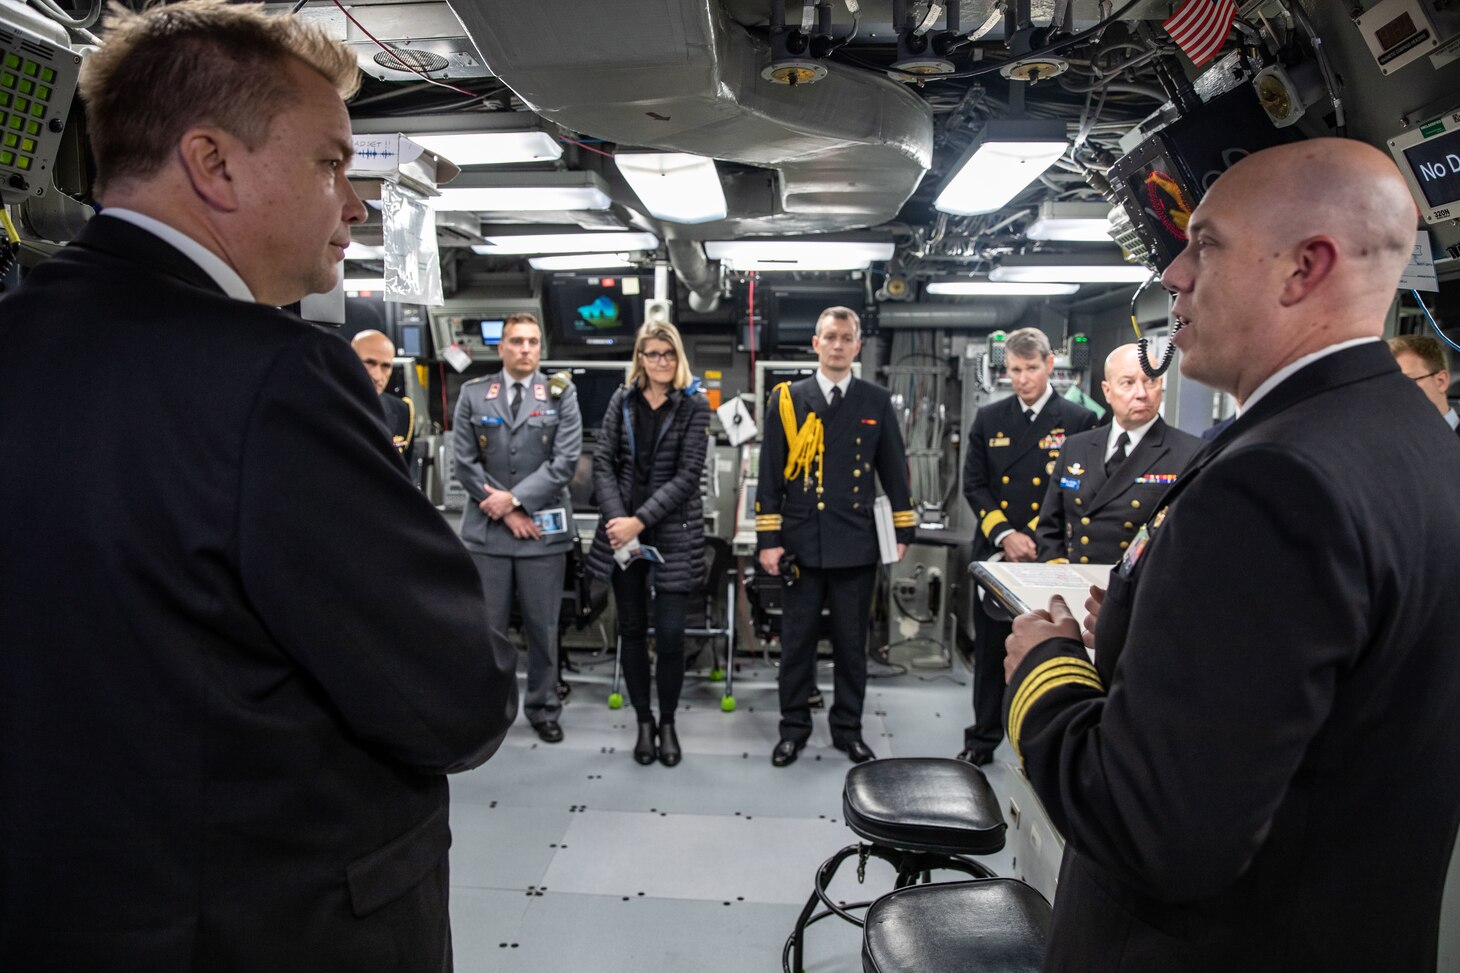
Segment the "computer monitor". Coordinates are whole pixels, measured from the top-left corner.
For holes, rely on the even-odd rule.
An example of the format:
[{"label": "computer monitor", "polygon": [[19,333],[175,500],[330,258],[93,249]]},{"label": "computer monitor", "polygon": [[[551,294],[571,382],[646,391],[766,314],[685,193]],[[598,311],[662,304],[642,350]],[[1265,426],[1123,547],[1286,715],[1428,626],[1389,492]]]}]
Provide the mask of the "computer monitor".
[{"label": "computer monitor", "polygon": [[403,357],[416,358],[426,358],[425,327],[420,324],[401,324],[400,329],[400,342],[399,355]]},{"label": "computer monitor", "polygon": [[782,352],[811,349],[816,326],[823,311],[830,307],[846,307],[856,312],[863,321],[863,331],[867,331],[865,290],[861,281],[838,281],[834,282],[799,282],[794,285],[777,285],[773,287],[768,308],[769,313],[767,350]]},{"label": "computer monitor", "polygon": [[568,371],[572,376],[585,431],[594,434],[601,429],[609,403],[615,391],[625,383],[628,366],[622,362],[554,361],[543,361],[540,365],[541,370],[549,375],[561,371]]},{"label": "computer monitor", "polygon": [[643,319],[645,300],[653,295],[653,279],[651,275],[552,274],[544,279],[543,301],[547,319],[545,323],[553,347],[631,347]]}]

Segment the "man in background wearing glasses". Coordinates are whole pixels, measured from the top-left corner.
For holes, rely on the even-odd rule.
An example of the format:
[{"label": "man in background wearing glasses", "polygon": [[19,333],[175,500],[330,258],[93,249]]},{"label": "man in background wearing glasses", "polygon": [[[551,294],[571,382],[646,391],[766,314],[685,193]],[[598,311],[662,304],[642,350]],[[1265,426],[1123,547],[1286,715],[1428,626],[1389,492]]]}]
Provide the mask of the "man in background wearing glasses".
[{"label": "man in background wearing glasses", "polygon": [[1445,350],[1438,339],[1428,335],[1403,335],[1388,340],[1389,347],[1402,372],[1414,382],[1442,415],[1452,430],[1457,430],[1460,419],[1446,395],[1451,376],[1447,366]]}]

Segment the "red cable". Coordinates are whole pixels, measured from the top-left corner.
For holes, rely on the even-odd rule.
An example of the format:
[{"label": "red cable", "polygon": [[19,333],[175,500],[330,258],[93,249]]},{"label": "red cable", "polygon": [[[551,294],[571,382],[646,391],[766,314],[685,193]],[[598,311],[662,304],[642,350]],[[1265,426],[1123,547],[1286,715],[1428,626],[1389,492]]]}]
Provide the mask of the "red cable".
[{"label": "red cable", "polygon": [[613,158],[613,153],[605,152],[583,142],[563,136],[559,136],[561,141],[567,142],[609,158]]},{"label": "red cable", "polygon": [[[754,307],[756,272],[751,272],[749,276],[749,323],[748,332],[749,336],[750,370],[753,378],[755,370],[755,328]],[[765,403],[757,403],[758,409]]]}]

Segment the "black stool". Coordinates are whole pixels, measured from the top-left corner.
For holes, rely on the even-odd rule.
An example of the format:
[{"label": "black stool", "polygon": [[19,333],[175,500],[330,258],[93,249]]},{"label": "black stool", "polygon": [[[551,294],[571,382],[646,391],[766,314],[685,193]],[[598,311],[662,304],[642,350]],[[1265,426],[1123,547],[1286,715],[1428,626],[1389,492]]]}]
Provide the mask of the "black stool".
[{"label": "black stool", "polygon": [[[901,889],[917,881],[930,882],[932,870],[953,870],[981,879],[995,877],[986,866],[967,857],[994,854],[1004,847],[1006,826],[993,792],[981,770],[967,763],[948,758],[902,758],[874,760],[853,767],[846,776],[843,793],[844,818],[848,826],[868,843],[849,844],[821,865],[817,873],[814,890],[783,950],[783,971],[802,973],[805,931],[810,924],[833,914],[860,927],[864,921],[849,910],[869,907],[870,901],[841,906],[830,900],[827,890],[840,864],[855,854],[858,858],[858,880],[864,879],[867,859],[875,857],[887,862],[898,871],[894,888]],[[818,901],[826,909],[817,914]]]},{"label": "black stool", "polygon": [[997,878],[977,881],[915,886],[895,891],[876,900],[866,914],[862,950],[863,973],[964,973],[974,969],[991,973],[1040,973],[1052,918],[1051,905],[1033,888],[1015,879]]}]

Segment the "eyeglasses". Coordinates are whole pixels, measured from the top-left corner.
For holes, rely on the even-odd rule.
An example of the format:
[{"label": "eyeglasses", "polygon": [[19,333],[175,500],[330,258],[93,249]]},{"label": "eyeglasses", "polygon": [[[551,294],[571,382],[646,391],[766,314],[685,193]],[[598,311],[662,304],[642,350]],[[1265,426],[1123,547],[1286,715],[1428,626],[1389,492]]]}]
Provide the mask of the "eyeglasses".
[{"label": "eyeglasses", "polygon": [[1416,376],[1410,376],[1412,380],[1418,382],[1437,375],[1441,370],[1436,370],[1424,375]]},{"label": "eyeglasses", "polygon": [[642,351],[639,354],[646,362],[654,364],[669,363],[673,363],[677,362],[677,353],[672,350],[668,351],[650,351],[646,352]]}]

